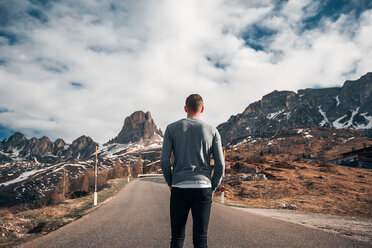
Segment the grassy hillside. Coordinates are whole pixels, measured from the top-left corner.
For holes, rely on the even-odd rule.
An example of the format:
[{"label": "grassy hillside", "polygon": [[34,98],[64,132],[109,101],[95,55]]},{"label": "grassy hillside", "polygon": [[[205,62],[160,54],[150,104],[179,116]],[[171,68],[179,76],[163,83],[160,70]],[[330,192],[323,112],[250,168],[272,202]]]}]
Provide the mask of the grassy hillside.
[{"label": "grassy hillside", "polygon": [[[237,204],[251,207],[272,208],[279,208],[284,205],[294,204],[297,210],[310,212],[334,214],[347,216],[372,217],[372,169],[347,167],[328,163],[326,161],[338,158],[341,153],[371,145],[372,139],[357,136],[358,132],[346,130],[297,129],[279,133],[273,138],[266,140],[259,140],[247,139],[230,147],[226,152],[226,176],[224,181],[225,189],[225,202],[233,204]],[[217,200],[221,192],[216,192]]]}]

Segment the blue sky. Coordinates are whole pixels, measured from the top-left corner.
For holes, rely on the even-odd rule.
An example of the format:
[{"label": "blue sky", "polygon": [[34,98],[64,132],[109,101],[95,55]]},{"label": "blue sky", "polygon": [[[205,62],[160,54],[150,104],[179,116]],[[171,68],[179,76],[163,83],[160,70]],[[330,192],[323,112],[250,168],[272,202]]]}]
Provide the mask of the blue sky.
[{"label": "blue sky", "polygon": [[372,2],[367,0],[351,1],[338,0],[328,1],[305,0],[287,1],[272,0],[250,1],[227,0],[185,1],[170,0],[154,1],[112,1],[2,0],[0,4],[0,140],[19,130],[28,137],[49,136],[52,140],[60,137],[69,142],[83,134],[88,135],[100,142],[106,142],[120,131],[125,117],[137,110],[150,111],[157,125],[164,130],[166,125],[184,116],[183,109],[184,99],[191,93],[200,93],[205,99],[205,112],[202,118],[215,126],[225,121],[232,115],[243,111],[245,107],[273,90],[294,90],[310,87],[322,87],[341,86],[346,79],[357,79],[372,69]]}]

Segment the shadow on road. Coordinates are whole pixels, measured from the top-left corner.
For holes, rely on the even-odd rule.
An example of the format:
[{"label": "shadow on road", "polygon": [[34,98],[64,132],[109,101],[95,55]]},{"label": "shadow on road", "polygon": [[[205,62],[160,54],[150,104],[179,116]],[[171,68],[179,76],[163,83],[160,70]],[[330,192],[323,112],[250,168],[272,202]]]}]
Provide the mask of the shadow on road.
[{"label": "shadow on road", "polygon": [[146,181],[147,181],[160,184],[166,184],[164,178],[142,178],[139,180]]}]

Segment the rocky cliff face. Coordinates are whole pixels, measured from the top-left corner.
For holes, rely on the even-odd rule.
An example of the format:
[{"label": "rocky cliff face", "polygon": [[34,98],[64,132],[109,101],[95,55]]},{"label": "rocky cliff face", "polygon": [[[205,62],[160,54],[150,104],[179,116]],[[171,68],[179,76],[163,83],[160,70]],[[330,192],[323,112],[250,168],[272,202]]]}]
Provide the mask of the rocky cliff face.
[{"label": "rocky cliff face", "polygon": [[66,157],[77,159],[81,159],[83,160],[88,158],[94,155],[96,145],[99,145],[93,141],[90,137],[86,136],[82,135],[84,136],[81,136],[77,139],[72,142],[72,143],[68,148],[66,153]]},{"label": "rocky cliff face", "polygon": [[367,129],[372,129],[372,74],[371,72],[354,81],[346,81],[342,87],[338,87],[317,89],[308,89],[300,90],[296,93],[291,91],[274,91],[262,97],[262,99],[249,105],[243,112],[235,116],[231,116],[227,122],[221,124],[217,127],[222,137],[223,143],[225,144],[239,140],[249,136],[255,137],[260,136],[270,135],[274,132],[290,128],[298,128],[315,126],[332,128]]},{"label": "rocky cliff face", "polygon": [[155,137],[162,137],[163,135],[160,129],[158,129],[153,120],[150,112],[136,111],[128,117],[126,117],[124,123],[123,127],[119,133],[118,136],[108,142],[109,143],[115,143],[124,144],[137,142],[141,140],[149,140]]},{"label": "rocky cliff face", "polygon": [[18,132],[6,139],[0,142],[0,162],[25,161],[35,161],[43,163],[54,163],[62,161],[81,159],[87,159],[94,153],[96,144],[90,137],[82,136],[75,140],[71,145],[67,145],[62,139],[58,139],[53,143],[48,137],[34,138],[28,139],[21,133]]},{"label": "rocky cliff face", "polygon": [[[0,142],[0,163],[6,163],[26,161],[32,161],[38,163],[55,163],[63,161],[80,160],[85,160],[94,156],[96,143],[90,137],[82,136],[72,142],[72,144],[67,144],[63,139],[58,139],[53,143],[48,137],[34,138],[28,139],[21,133],[18,132],[7,139]],[[124,153],[128,151],[134,153],[139,151],[152,149],[157,155],[162,144],[162,134],[161,130],[157,128],[153,120],[150,112],[137,111],[125,118],[123,127],[118,136],[111,140],[100,148],[100,155],[105,156],[116,156]]]}]

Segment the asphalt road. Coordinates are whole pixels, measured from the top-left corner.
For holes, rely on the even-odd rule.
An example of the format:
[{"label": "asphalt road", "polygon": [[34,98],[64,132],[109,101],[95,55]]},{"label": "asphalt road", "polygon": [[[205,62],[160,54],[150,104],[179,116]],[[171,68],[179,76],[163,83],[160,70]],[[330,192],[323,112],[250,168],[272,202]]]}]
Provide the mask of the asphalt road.
[{"label": "asphalt road", "polygon": [[[110,247],[169,247],[170,233],[169,210],[169,190],[163,179],[157,178],[145,178],[132,181],[112,199],[87,215],[47,235],[20,246],[21,247],[97,247],[101,248]],[[308,247],[338,247],[371,247],[371,245],[334,234],[296,224],[254,214],[243,210],[222,205],[217,203],[213,203],[209,230],[208,243],[211,248],[234,247],[299,247],[303,248]],[[184,247],[192,247],[192,226],[191,215],[189,217]]]}]

